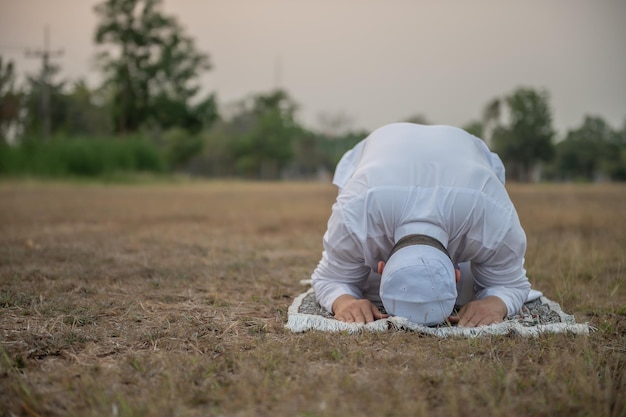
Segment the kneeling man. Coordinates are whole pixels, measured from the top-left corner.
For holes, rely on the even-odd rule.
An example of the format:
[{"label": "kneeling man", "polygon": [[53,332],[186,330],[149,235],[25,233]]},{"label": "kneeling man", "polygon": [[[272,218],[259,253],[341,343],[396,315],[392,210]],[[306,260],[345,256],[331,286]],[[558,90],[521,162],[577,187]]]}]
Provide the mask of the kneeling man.
[{"label": "kneeling man", "polygon": [[[526,300],[531,288],[524,267],[526,237],[504,185],[504,168],[499,157],[490,151],[483,141],[460,129],[448,126],[425,126],[408,123],[396,123],[377,129],[343,156],[336,169],[334,182],[340,188],[323,240],[324,250],[320,261],[312,276],[313,287],[319,303],[339,320],[350,323],[366,323],[391,315],[402,316],[417,324],[436,325],[448,320],[461,326],[472,327],[501,322],[506,316],[516,314]],[[457,314],[452,315],[455,306],[461,307]]]}]

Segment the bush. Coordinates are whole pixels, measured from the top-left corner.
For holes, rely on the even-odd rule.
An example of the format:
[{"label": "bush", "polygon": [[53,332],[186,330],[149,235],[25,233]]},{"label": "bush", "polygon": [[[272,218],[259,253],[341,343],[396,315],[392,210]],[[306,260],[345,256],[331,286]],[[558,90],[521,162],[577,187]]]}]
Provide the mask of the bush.
[{"label": "bush", "polygon": [[167,171],[167,164],[164,156],[154,144],[141,138],[115,139],[96,139],[75,138],[71,139],[57,139],[47,143],[26,140],[19,145],[14,147],[5,145],[0,146],[0,174],[9,175],[28,175],[50,177],[95,177],[109,175],[121,172],[146,172],[161,173]]},{"label": "bush", "polygon": [[166,156],[171,167],[180,167],[186,164],[195,156],[201,153],[204,148],[204,138],[198,134],[191,134],[183,129],[179,128],[174,128],[165,132],[164,137],[166,145]]}]

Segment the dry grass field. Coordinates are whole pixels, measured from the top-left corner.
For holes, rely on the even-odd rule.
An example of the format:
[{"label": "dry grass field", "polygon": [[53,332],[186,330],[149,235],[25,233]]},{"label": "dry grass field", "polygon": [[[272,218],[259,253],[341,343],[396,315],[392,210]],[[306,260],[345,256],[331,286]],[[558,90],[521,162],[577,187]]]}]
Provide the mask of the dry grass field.
[{"label": "dry grass field", "polygon": [[330,184],[213,182],[139,185],[115,185],[0,182],[0,416],[457,416],[626,416],[626,185],[512,185],[508,187],[528,236],[526,264],[533,286],[561,304],[564,310],[596,328],[588,337],[554,333],[527,340],[518,336],[440,339],[403,332],[352,335],[311,332],[295,335],[284,329],[289,304],[304,289],[298,281],[309,278],[321,255],[321,239],[336,191]]}]

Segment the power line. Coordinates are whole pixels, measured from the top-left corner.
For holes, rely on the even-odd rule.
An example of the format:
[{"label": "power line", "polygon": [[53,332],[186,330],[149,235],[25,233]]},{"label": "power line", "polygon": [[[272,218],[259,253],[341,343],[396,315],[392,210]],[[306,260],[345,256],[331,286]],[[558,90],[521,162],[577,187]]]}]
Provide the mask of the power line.
[{"label": "power line", "polygon": [[50,101],[49,80],[51,71],[50,60],[52,58],[60,57],[65,52],[61,49],[51,51],[49,43],[49,28],[47,24],[44,29],[44,44],[43,49],[30,50],[26,50],[26,56],[30,58],[42,59],[42,67],[39,80],[40,86],[40,109],[42,136],[44,141],[48,141],[50,136]]}]

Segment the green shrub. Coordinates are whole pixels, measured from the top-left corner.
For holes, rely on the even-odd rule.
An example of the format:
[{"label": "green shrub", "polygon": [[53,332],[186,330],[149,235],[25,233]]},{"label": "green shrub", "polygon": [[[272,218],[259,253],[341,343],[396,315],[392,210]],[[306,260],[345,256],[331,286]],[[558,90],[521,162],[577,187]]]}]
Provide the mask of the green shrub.
[{"label": "green shrub", "polygon": [[179,167],[185,164],[195,156],[201,153],[205,146],[204,139],[201,135],[195,134],[191,134],[183,129],[179,128],[174,128],[165,132],[164,137],[166,145],[165,151],[168,161],[172,167]]},{"label": "green shrub", "polygon": [[121,172],[145,172],[162,173],[167,171],[167,163],[165,157],[159,150],[156,145],[142,138],[108,139],[74,138],[70,139],[56,139],[47,143],[27,139],[17,146],[0,145],[0,174],[9,175],[28,175],[50,177],[92,177],[105,176]]}]

